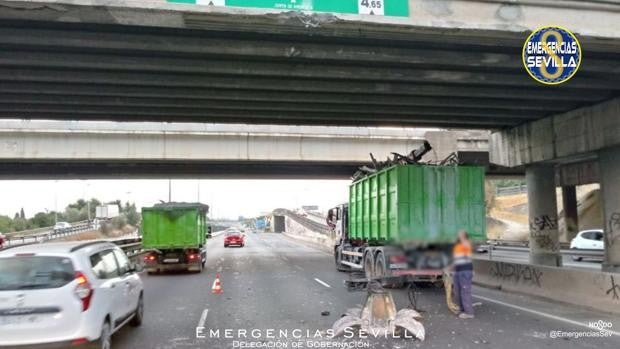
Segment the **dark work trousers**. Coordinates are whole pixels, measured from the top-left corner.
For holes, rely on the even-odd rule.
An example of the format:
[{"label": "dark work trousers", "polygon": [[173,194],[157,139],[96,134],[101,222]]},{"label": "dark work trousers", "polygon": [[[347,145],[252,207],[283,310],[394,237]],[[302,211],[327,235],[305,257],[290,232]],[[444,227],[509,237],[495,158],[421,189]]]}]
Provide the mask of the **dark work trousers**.
[{"label": "dark work trousers", "polygon": [[456,271],[454,275],[454,291],[457,302],[462,312],[470,315],[474,315],[472,304],[472,288],[473,270],[464,270],[462,271]]}]

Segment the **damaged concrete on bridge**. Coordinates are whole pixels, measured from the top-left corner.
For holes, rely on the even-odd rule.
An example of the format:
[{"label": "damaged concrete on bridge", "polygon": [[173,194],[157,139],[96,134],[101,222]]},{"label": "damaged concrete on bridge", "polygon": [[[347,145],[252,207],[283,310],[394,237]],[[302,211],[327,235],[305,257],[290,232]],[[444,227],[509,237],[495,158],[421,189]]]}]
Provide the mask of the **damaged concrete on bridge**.
[{"label": "damaged concrete on bridge", "polygon": [[[470,128],[506,128],[610,99],[618,94],[620,35],[611,23],[617,18],[620,6],[589,1],[550,11],[551,1],[509,7],[505,1],[477,2],[411,1],[409,18],[276,11],[131,1],[106,2],[82,0],[61,2],[4,0],[0,2],[0,46],[0,118],[142,121],[175,121],[300,124],[432,126]],[[587,62],[570,82],[554,87],[540,85],[528,76],[521,63],[520,50],[539,13],[555,14],[554,23],[570,23],[581,41]],[[597,17],[597,23],[583,19],[584,13]]]}]

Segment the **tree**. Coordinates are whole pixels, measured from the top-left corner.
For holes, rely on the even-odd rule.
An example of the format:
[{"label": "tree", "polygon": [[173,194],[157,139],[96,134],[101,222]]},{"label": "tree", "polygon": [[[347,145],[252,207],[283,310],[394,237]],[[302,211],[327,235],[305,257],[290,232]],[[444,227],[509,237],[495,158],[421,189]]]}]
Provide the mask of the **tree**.
[{"label": "tree", "polygon": [[68,222],[76,222],[81,220],[82,216],[83,213],[78,209],[74,206],[75,207],[68,206],[65,210],[65,217]]},{"label": "tree", "polygon": [[5,233],[11,230],[11,226],[12,222],[11,218],[9,216],[1,215],[0,216],[0,232]]},{"label": "tree", "polygon": [[87,202],[83,199],[78,199],[76,202],[68,205],[68,208],[74,208],[78,210],[78,211],[83,209],[83,208],[87,206]]},{"label": "tree", "polygon": [[126,219],[127,219],[127,223],[134,226],[138,224],[140,219],[140,215],[137,211],[135,204],[136,203],[132,203],[126,202],[126,203],[122,211],[123,215],[125,215]]},{"label": "tree", "polygon": [[96,210],[97,206],[101,206],[102,205],[101,201],[98,200],[94,198],[90,199],[90,215],[91,219],[96,217]]},{"label": "tree", "polygon": [[12,231],[21,231],[29,229],[29,225],[27,220],[20,217],[17,217],[12,221],[11,228]]},{"label": "tree", "polygon": [[20,211],[20,218],[25,219],[26,217],[25,218],[25,213],[23,207],[22,207]]},{"label": "tree", "polygon": [[33,228],[48,227],[54,225],[55,216],[53,212],[49,213],[41,212],[37,212],[34,217],[30,219],[30,224]]}]

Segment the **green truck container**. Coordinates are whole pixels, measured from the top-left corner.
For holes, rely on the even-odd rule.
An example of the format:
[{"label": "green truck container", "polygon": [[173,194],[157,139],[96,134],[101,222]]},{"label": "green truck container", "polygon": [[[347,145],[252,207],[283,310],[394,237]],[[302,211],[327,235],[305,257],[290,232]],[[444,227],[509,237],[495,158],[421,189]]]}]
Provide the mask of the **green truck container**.
[{"label": "green truck container", "polygon": [[373,243],[396,242],[406,242],[419,244],[440,243],[451,243],[455,240],[457,231],[463,229],[469,232],[471,239],[478,240],[486,238],[485,227],[486,214],[484,195],[484,168],[475,166],[447,166],[404,165],[388,168],[351,184],[349,199],[349,221],[348,232],[350,238],[367,240]]},{"label": "green truck container", "polygon": [[184,268],[190,270],[201,272],[206,262],[206,254],[207,236],[209,231],[207,220],[208,206],[200,203],[180,203],[172,202],[170,203],[157,204],[151,207],[142,208],[142,240],[143,248],[151,251],[144,257],[145,269],[150,272]]},{"label": "green truck container", "polygon": [[415,280],[438,279],[451,259],[451,250],[459,230],[466,230],[474,242],[486,239],[486,213],[484,193],[485,169],[479,166],[408,164],[391,166],[357,180],[350,185],[349,202],[332,209],[328,212],[328,224],[333,227],[337,239],[334,248],[336,267],[342,271],[364,271],[367,277],[415,276]]}]

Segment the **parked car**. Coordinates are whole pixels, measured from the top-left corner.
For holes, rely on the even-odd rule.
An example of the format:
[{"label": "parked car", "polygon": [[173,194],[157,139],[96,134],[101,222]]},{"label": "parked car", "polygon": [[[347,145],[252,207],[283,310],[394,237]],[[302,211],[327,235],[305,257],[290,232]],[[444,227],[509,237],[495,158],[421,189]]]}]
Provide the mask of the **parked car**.
[{"label": "parked car", "polygon": [[224,247],[228,247],[234,245],[241,247],[244,247],[245,241],[245,235],[242,233],[238,231],[227,231],[225,236],[224,243]]},{"label": "parked car", "polygon": [[100,241],[90,242],[67,242],[25,245],[6,248],[0,252],[0,346],[57,347],[82,346],[111,349],[111,335],[127,323],[135,326],[141,325],[143,318],[143,284],[134,267],[120,248],[110,242]]},{"label": "parked car", "polygon": [[64,232],[72,227],[70,223],[66,222],[58,222],[54,225],[53,229],[54,233]]},{"label": "parked car", "polygon": [[[575,249],[604,250],[604,234],[603,230],[599,229],[592,230],[587,230],[579,232],[576,237],[571,240],[570,245],[570,249]],[[577,256],[572,256],[573,260],[577,261],[581,261],[583,257]]]}]

